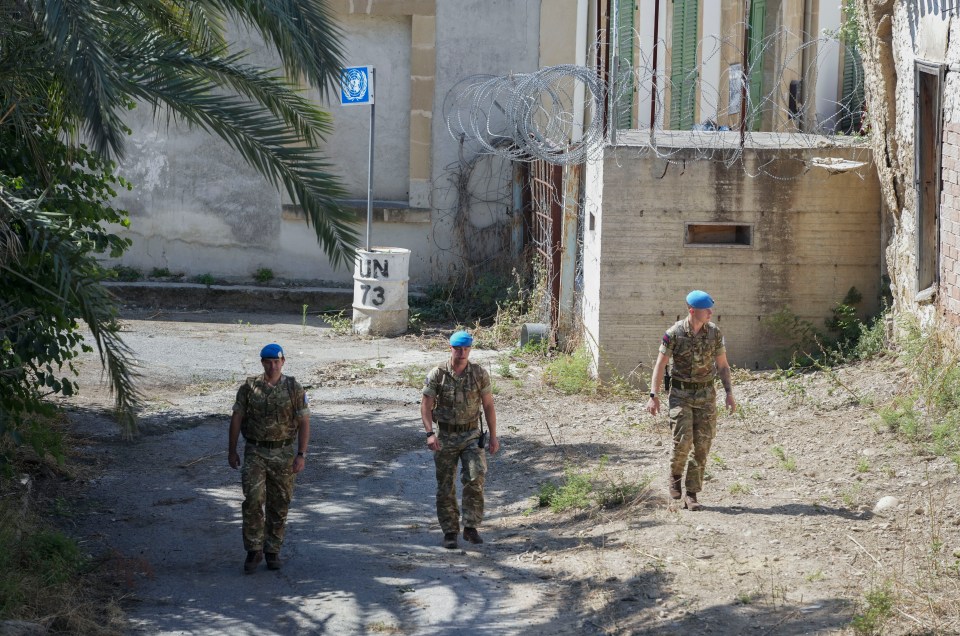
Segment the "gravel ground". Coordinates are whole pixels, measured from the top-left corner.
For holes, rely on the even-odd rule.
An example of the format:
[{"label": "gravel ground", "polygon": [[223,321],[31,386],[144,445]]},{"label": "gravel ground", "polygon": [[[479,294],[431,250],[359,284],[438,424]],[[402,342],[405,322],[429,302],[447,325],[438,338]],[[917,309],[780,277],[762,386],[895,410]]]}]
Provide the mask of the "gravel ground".
[{"label": "gravel ground", "polygon": [[[770,373],[738,371],[735,382],[741,413],[722,416],[699,512],[682,511],[665,496],[669,433],[666,419],[649,417],[634,400],[561,395],[543,384],[536,364],[504,364],[501,352],[475,350],[473,356],[493,373],[503,448],[490,462],[485,544],[443,551],[433,507],[433,465],[419,426],[419,383],[428,368],[447,356],[442,340],[411,337],[380,339],[336,335],[322,323],[296,315],[142,312],[124,315],[125,339],[139,359],[147,404],[137,439],[124,442],[110,416],[110,402],[95,354],[81,361],[81,393],[67,404],[82,459],[100,467],[76,505],[76,534],[90,554],[103,557],[123,586],[129,634],[448,634],[464,632],[507,634],[846,634],[866,592],[889,586],[897,601],[881,633],[959,633],[960,498],[956,466],[948,458],[921,456],[882,427],[875,411],[904,385],[904,371],[888,358],[823,372],[780,378]],[[258,349],[270,340],[282,343],[288,355],[285,371],[309,387],[313,434],[306,471],[298,478],[281,571],[242,575],[239,475],[226,462],[226,434],[233,397],[242,378],[259,371]],[[534,505],[540,484],[564,481],[565,471],[592,473],[598,488],[621,485],[629,491],[627,504],[556,513]],[[873,511],[884,496],[896,497],[891,509]]]}]

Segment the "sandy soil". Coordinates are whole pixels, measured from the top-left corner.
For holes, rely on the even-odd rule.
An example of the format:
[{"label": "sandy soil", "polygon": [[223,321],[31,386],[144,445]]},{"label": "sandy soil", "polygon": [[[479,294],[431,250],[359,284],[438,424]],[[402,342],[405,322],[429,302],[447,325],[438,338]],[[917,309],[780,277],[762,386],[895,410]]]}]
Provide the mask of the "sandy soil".
[{"label": "sandy soil", "polygon": [[[957,468],[949,458],[920,455],[884,428],[875,412],[905,386],[905,372],[890,358],[790,378],[738,370],[735,383],[741,412],[722,416],[699,512],[678,509],[667,496],[665,475],[670,444],[667,420],[646,415],[642,404],[627,399],[564,396],[542,383],[538,367],[513,360],[506,375],[500,352],[475,350],[495,378],[503,450],[490,461],[485,545],[444,551],[433,510],[432,461],[418,422],[418,383],[429,366],[445,358],[442,340],[410,337],[384,340],[338,336],[318,322],[301,323],[301,317],[157,312],[126,315],[126,339],[140,358],[147,404],[138,439],[123,442],[109,416],[109,400],[94,356],[82,361],[81,395],[68,403],[82,461],[100,467],[78,501],[75,532],[92,555],[101,557],[120,582],[131,633],[249,634],[350,633],[442,634],[466,631],[524,634],[846,634],[867,592],[888,586],[897,600],[882,634],[960,633],[960,497]],[[268,341],[282,342],[288,353],[287,371],[310,388],[314,432],[307,469],[298,480],[281,571],[242,575],[239,476],[226,463],[226,428],[236,386],[258,368],[257,350]],[[535,505],[540,484],[564,481],[566,471],[593,473],[596,486],[648,484],[622,505],[556,513]],[[885,495],[897,500],[889,510],[873,512]]]}]

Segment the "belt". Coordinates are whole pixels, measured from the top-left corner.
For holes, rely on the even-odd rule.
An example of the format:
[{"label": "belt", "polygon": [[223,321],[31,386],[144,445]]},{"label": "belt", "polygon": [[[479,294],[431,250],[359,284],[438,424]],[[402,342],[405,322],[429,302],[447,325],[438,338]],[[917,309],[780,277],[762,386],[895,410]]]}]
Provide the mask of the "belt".
[{"label": "belt", "polygon": [[690,382],[673,379],[671,382],[671,387],[675,387],[681,389],[695,390],[704,388],[715,385],[713,380],[706,382]]},{"label": "belt", "polygon": [[282,448],[290,445],[294,442],[294,438],[283,440],[261,440],[245,439],[246,443],[263,448],[272,448],[270,449]]},{"label": "belt", "polygon": [[478,430],[479,428],[478,424],[474,423],[461,425],[457,425],[439,422],[437,424],[441,432],[464,432],[472,430]]}]

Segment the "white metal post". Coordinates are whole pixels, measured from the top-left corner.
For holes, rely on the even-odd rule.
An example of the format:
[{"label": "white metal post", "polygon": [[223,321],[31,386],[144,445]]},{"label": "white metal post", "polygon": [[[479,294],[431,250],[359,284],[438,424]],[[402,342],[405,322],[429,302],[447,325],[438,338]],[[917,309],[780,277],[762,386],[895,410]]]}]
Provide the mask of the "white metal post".
[{"label": "white metal post", "polygon": [[[366,238],[366,251],[371,252],[371,236],[373,216],[373,200],[374,148],[375,110],[375,100],[370,106],[369,140],[368,147],[368,169],[367,192],[367,215]],[[375,68],[370,68],[370,94],[375,96],[375,81],[376,73]]]}]

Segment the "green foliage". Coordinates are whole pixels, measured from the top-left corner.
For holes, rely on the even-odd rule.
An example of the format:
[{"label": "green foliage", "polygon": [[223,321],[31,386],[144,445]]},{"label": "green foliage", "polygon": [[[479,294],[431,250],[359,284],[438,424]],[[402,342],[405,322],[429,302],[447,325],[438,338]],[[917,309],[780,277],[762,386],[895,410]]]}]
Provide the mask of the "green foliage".
[{"label": "green foliage", "polygon": [[564,472],[564,478],[561,483],[547,482],[538,485],[537,503],[540,508],[548,507],[554,512],[561,512],[574,509],[586,509],[595,505],[605,508],[616,507],[636,501],[648,490],[653,477],[648,475],[639,481],[627,480],[607,469],[608,457],[602,456],[596,469],[591,471],[577,470],[571,466],[567,466]]},{"label": "green foliage", "polygon": [[44,172],[37,171],[28,148],[6,128],[0,127],[0,243],[4,248],[0,255],[0,374],[0,434],[17,444],[50,438],[35,429],[37,415],[50,416],[56,411],[44,398],[56,394],[69,397],[76,392],[74,359],[83,351],[93,351],[81,332],[80,321],[85,323],[107,369],[121,422],[131,431],[139,398],[133,387],[129,350],[121,342],[113,299],[99,283],[106,276],[95,257],[102,255],[118,258],[131,242],[104,229],[112,225],[127,226],[127,213],[109,205],[117,190],[129,185],[114,173],[114,165],[82,147],[69,147],[52,134],[36,134],[31,143],[41,145],[46,162]]},{"label": "green foliage", "polygon": [[781,446],[777,445],[771,448],[771,453],[776,457],[781,468],[791,472],[795,471],[797,468],[795,458],[789,456]]},{"label": "green foliage", "polygon": [[496,367],[497,374],[504,378],[512,378],[514,375],[511,369],[509,356],[503,355],[498,357]]},{"label": "green foliage", "polygon": [[862,321],[857,314],[857,307],[862,301],[862,295],[855,287],[851,287],[842,301],[831,309],[831,315],[825,321],[826,330],[820,330],[813,323],[798,316],[785,308],[763,319],[763,325],[771,339],[782,344],[778,357],[778,366],[788,366],[796,368],[823,367],[854,360],[870,358],[886,351],[885,313]]},{"label": "green foliage", "polygon": [[401,376],[404,385],[412,388],[419,389],[423,388],[428,369],[421,365],[413,365],[403,368],[401,371]]},{"label": "green foliage", "polygon": [[826,326],[829,332],[833,334],[832,347],[842,352],[851,350],[860,337],[863,323],[857,318],[856,307],[862,300],[862,295],[855,287],[851,287],[842,301],[831,309],[831,315],[826,321]]},{"label": "green foliage", "polygon": [[346,315],[346,310],[339,310],[331,312],[325,312],[323,315],[324,322],[326,322],[336,335],[347,335],[353,332],[353,324],[352,317]]},{"label": "green foliage", "polygon": [[[548,505],[553,512],[561,512],[572,509],[583,509],[590,506],[590,495],[593,490],[592,476],[588,473],[578,472],[568,467],[565,473],[564,482],[555,488],[548,498]],[[541,488],[541,500],[542,498],[543,488]]]},{"label": "green foliage", "polygon": [[960,455],[960,363],[939,331],[923,332],[915,318],[903,316],[897,320],[897,340],[899,357],[909,371],[912,379],[912,390],[895,398],[888,404],[878,410],[881,420],[888,430],[902,436],[917,447],[918,452],[953,457]]},{"label": "green foliage", "polygon": [[112,267],[103,271],[103,278],[107,280],[113,280],[125,282],[132,282],[140,280],[144,277],[138,268],[120,265]]},{"label": "green foliage", "polygon": [[167,278],[172,276],[171,272],[166,266],[161,268],[153,268],[150,274],[150,278]]},{"label": "green foliage", "polygon": [[852,620],[851,626],[857,636],[870,636],[882,634],[884,626],[894,614],[895,610],[896,598],[888,583],[868,591],[865,595],[861,610]]},{"label": "green foliage", "polygon": [[856,0],[843,0],[840,6],[842,15],[840,26],[834,30],[824,30],[825,35],[835,38],[846,45],[853,46],[862,51],[865,43],[860,29],[859,16],[859,8]]},{"label": "green foliage", "polygon": [[210,273],[203,273],[205,274],[198,275],[194,277],[194,282],[205,285],[210,286],[217,282],[216,278]]},{"label": "green foliage", "polygon": [[423,297],[411,299],[411,311],[421,323],[454,322],[461,325],[475,324],[485,329],[475,329],[475,347],[494,347],[515,343],[519,338],[519,328],[531,310],[534,293],[530,288],[534,285],[530,278],[515,271],[508,274],[494,271],[457,275],[444,283],[428,286]]},{"label": "green foliage", "polygon": [[[293,3],[268,0],[261,2],[188,3],[135,0],[119,3],[80,3],[17,2],[18,19],[7,24],[3,34],[4,69],[0,92],[0,116],[18,140],[29,140],[39,128],[67,138],[86,138],[100,157],[122,157],[127,129],[123,119],[127,111],[142,104],[163,120],[181,123],[219,136],[276,187],[281,188],[304,210],[322,249],[336,266],[349,264],[357,241],[351,214],[337,203],[345,192],[318,149],[331,128],[331,119],[303,89],[318,89],[322,101],[328,90],[337,86],[341,67],[340,34],[325,3],[314,0]],[[265,46],[278,68],[268,70],[252,65],[249,52],[227,37],[230,24],[240,24]],[[31,163],[41,169],[46,160],[42,151],[32,150]]]},{"label": "green foliage", "polygon": [[253,277],[256,282],[262,283],[266,283],[274,279],[274,273],[272,269],[263,267],[256,270]]},{"label": "green foliage", "polygon": [[559,356],[544,367],[543,378],[545,383],[568,395],[579,394],[591,395],[597,392],[598,382],[590,376],[591,357],[585,348],[580,348],[572,354]]}]

